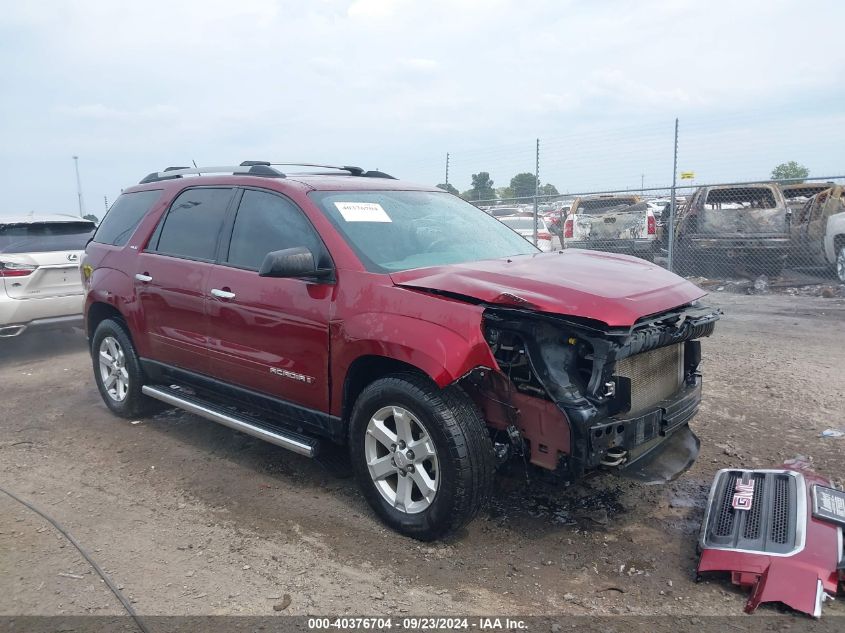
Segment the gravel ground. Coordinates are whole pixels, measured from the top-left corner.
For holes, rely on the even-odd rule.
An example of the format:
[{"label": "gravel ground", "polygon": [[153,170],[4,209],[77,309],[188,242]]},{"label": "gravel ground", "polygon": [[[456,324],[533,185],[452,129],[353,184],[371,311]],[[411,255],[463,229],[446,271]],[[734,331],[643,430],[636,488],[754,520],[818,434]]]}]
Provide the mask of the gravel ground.
[{"label": "gravel ground", "polygon": [[[714,336],[704,343],[705,402],[693,425],[702,442],[701,456],[691,471],[672,485],[647,487],[610,476],[599,476],[565,489],[534,480],[528,488],[524,472],[516,467],[498,477],[494,504],[467,528],[442,543],[422,544],[387,531],[373,516],[351,480],[338,478],[316,463],[187,414],[170,411],[151,419],[128,422],[111,416],[96,393],[83,337],[60,333],[0,341],[0,379],[3,385],[3,412],[0,418],[0,485],[39,506],[65,525],[126,593],[139,613],[151,615],[384,614],[602,614],[741,615],[745,596],[721,576],[694,584],[695,546],[706,493],[716,469],[732,466],[771,467],[802,454],[819,472],[840,481],[845,478],[844,440],[819,437],[827,427],[845,427],[845,299],[835,298],[714,294],[709,298],[727,313]],[[47,522],[0,493],[0,614],[122,614],[121,606],[77,552]],[[825,615],[845,615],[841,600],[826,607]]]}]

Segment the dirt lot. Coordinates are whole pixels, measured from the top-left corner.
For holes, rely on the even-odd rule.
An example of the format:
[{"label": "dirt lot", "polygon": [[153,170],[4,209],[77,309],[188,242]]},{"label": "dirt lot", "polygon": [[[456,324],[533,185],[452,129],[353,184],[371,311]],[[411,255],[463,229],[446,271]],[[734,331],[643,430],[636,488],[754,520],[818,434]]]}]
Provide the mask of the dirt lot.
[{"label": "dirt lot", "polygon": [[[133,423],[110,416],[95,390],[83,338],[61,334],[0,342],[0,379],[4,388],[0,426],[0,485],[37,504],[64,524],[124,590],[141,614],[271,614],[291,598],[285,614],[740,614],[746,598],[723,577],[694,584],[695,546],[706,492],[715,470],[729,466],[773,466],[800,454],[812,459],[817,471],[840,480],[845,479],[844,440],[818,437],[827,427],[845,427],[845,298],[744,296],[716,293],[710,298],[727,312],[714,337],[704,342],[705,404],[692,426],[702,439],[702,453],[692,471],[670,486],[645,487],[606,475],[563,490],[534,481],[529,489],[519,468],[499,477],[494,505],[462,532],[442,543],[421,544],[385,530],[371,513],[351,480],[336,478],[321,465],[192,416],[171,412]],[[121,606],[78,554],[43,520],[0,493],[0,614],[122,614]],[[841,601],[826,607],[826,615],[845,615]]]}]

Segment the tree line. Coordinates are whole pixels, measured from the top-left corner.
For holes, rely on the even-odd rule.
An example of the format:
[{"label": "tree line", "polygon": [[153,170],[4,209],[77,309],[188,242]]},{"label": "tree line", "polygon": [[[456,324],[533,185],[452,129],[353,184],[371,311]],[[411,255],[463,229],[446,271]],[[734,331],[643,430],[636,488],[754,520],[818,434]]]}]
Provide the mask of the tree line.
[{"label": "tree line", "polygon": [[[488,172],[484,171],[471,175],[471,188],[461,192],[450,183],[438,183],[437,187],[470,201],[517,198],[527,198],[535,196],[536,179],[535,174],[528,172],[519,173],[512,177],[509,186],[496,188]],[[808,177],[809,171],[806,167],[794,161],[778,164],[771,172],[771,178],[778,180],[791,180],[800,181]],[[551,196],[560,195],[554,184],[546,183],[539,186],[539,193],[543,196]]]},{"label": "tree line", "polygon": [[[517,174],[511,178],[509,186],[495,188],[489,172],[484,171],[471,175],[471,187],[462,192],[452,185],[447,183],[438,184],[437,187],[470,201],[531,197],[535,195],[536,177],[533,173],[525,172]],[[539,195],[560,195],[557,189],[553,184],[547,183],[539,187]]]}]

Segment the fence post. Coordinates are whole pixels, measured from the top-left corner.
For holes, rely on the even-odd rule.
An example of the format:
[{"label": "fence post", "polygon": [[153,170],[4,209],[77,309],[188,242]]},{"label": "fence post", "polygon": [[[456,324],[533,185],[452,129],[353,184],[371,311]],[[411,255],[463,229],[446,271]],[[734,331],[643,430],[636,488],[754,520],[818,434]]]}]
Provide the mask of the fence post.
[{"label": "fence post", "polygon": [[533,242],[536,247],[538,243],[538,207],[539,185],[540,182],[539,175],[540,145],[540,141],[537,137],[536,142],[535,173],[535,187],[533,217]]},{"label": "fence post", "polygon": [[668,270],[674,272],[673,264],[674,252],[675,230],[674,230],[676,210],[676,185],[677,167],[678,145],[678,120],[677,116],[675,120],[674,135],[673,170],[670,205],[668,251]]}]

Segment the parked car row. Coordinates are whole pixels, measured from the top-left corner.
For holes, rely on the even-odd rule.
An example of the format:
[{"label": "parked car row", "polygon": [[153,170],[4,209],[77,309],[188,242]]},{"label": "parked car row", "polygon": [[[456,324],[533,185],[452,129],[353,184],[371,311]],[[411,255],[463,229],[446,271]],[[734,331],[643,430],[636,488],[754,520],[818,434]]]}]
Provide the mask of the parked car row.
[{"label": "parked car row", "polygon": [[[845,208],[842,186],[827,182],[799,182],[783,184],[766,182],[746,185],[720,185],[699,187],[689,197],[677,197],[674,230],[674,269],[686,275],[712,275],[740,271],[756,274],[778,275],[785,265],[811,267],[832,267],[841,282],[845,283]],[[580,248],[634,255],[651,261],[669,251],[669,221],[671,198],[647,199],[635,194],[582,195],[572,201],[545,208],[541,214],[550,233],[558,237],[563,248]],[[519,207],[493,207],[494,213],[508,215]]]}]

